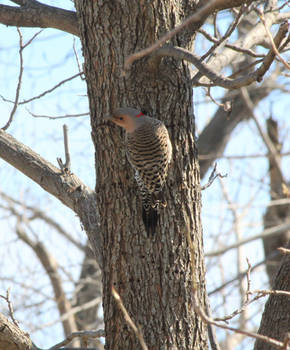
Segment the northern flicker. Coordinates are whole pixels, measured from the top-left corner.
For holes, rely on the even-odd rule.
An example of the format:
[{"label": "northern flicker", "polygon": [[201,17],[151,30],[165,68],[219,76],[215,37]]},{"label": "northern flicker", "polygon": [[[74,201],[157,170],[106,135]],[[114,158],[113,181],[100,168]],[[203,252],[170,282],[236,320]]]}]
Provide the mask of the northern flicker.
[{"label": "northern flicker", "polygon": [[145,115],[137,109],[126,107],[128,108],[120,108],[114,111],[112,115],[106,118],[117,124],[126,130],[126,147],[127,157],[135,172],[135,176],[142,198],[142,203],[143,209],[142,216],[145,228],[148,236],[155,233],[158,220],[160,207],[165,205],[161,198],[161,191],[166,180],[168,169],[172,156],[172,147],[168,133],[166,128],[162,121]]}]

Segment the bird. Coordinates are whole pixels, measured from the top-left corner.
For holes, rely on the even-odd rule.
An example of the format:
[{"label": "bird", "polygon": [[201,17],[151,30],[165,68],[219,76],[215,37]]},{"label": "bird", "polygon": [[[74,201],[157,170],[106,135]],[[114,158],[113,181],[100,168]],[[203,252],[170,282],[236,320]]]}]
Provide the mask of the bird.
[{"label": "bird", "polygon": [[122,107],[112,111],[114,112],[105,118],[126,130],[126,152],[128,160],[135,172],[135,177],[142,199],[142,218],[148,237],[155,235],[161,206],[165,208],[166,204],[162,199],[162,192],[168,173],[169,165],[172,159],[172,147],[167,128],[161,120],[149,116],[137,109],[129,107]]}]

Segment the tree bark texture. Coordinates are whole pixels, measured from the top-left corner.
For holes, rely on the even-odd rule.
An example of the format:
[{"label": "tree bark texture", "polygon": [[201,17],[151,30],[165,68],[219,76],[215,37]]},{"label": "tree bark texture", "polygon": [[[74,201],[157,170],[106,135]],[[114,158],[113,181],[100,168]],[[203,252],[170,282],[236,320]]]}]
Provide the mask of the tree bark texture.
[{"label": "tree bark texture", "polygon": [[5,316],[0,313],[0,350],[35,350],[31,340],[28,334],[23,332],[18,326],[8,320]]},{"label": "tree bark texture", "polygon": [[[92,135],[96,150],[97,200],[97,210],[100,215],[99,229],[103,240],[103,301],[106,338],[106,349],[140,349],[139,341],[126,323],[111,293],[112,287],[118,292],[129,314],[142,331],[147,345],[151,349],[207,349],[206,326],[192,310],[192,287],[197,288],[201,305],[205,307],[205,289],[201,225],[200,220],[200,196],[199,171],[194,134],[194,120],[192,106],[192,93],[189,70],[186,64],[167,59],[148,65],[145,59],[135,63],[127,75],[123,75],[122,69],[125,58],[130,54],[149,45],[180,22],[187,13],[186,2],[178,2],[170,0],[145,2],[141,1],[121,2],[78,0],[76,6],[79,18],[91,114]],[[142,222],[141,205],[133,172],[126,158],[124,146],[124,134],[118,127],[104,123],[103,116],[119,106],[131,106],[145,110],[148,114],[164,121],[169,131],[173,147],[173,161],[165,190],[167,206],[161,213],[157,234],[154,238],[147,238]],[[180,34],[171,43],[182,46],[185,39]],[[190,239],[194,250],[189,248]]]},{"label": "tree bark texture", "polygon": [[[268,259],[266,263],[266,269],[271,287],[273,285],[278,268],[281,262],[281,254],[276,254],[273,258],[269,259],[269,257],[273,252],[277,252],[277,248],[286,246],[290,238],[290,230],[286,230],[280,233],[263,239],[265,255]],[[273,205],[268,207],[264,217],[264,225],[265,229],[269,228],[288,221],[290,217],[290,204],[284,204],[282,205]],[[269,156],[269,166],[270,184],[271,188],[270,195],[271,201],[286,198],[287,197],[283,192],[280,173],[277,168],[276,164],[273,159]],[[280,162],[280,155],[282,146],[279,142],[278,127],[278,123],[270,117],[267,121],[268,134],[271,141],[276,150]]]},{"label": "tree bark texture", "polygon": [[[258,333],[278,340],[283,342],[286,336],[290,329],[289,296],[279,295],[270,295],[265,307],[262,317],[262,319]],[[281,290],[290,292],[290,256],[288,253],[282,261],[281,265],[276,275],[273,286],[273,290]],[[269,344],[261,341],[257,340],[255,344],[254,350],[273,350],[276,348]],[[287,248],[290,249],[290,244],[288,244]]]}]

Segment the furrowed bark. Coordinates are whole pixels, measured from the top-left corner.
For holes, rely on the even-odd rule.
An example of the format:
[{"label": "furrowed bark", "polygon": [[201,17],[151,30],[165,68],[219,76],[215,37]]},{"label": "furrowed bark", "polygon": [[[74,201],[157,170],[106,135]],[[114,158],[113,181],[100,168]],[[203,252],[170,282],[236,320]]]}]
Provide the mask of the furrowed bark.
[{"label": "furrowed bark", "polygon": [[[205,287],[201,232],[199,171],[194,134],[194,120],[192,108],[192,93],[189,70],[186,64],[167,59],[162,62],[158,72],[149,71],[144,61],[136,62],[126,76],[122,75],[124,60],[131,53],[154,42],[157,38],[182,20],[182,7],[176,8],[176,2],[168,0],[164,2],[119,2],[114,4],[110,1],[94,2],[81,0],[75,2],[79,18],[90,104],[93,140],[96,147],[97,209],[100,214],[100,229],[103,235],[103,285],[104,297],[103,302],[107,349],[140,349],[139,341],[127,324],[111,293],[112,287],[116,289],[131,318],[140,328],[149,349],[207,349],[207,327],[192,310],[192,281],[198,291],[201,304],[205,308]],[[163,120],[169,130],[174,150],[173,162],[165,190],[167,206],[161,214],[157,236],[148,239],[142,223],[141,201],[138,195],[133,172],[126,159],[122,131],[113,125],[104,125],[103,116],[119,106],[131,106],[146,110],[150,115]],[[190,253],[187,234],[191,235],[194,253]],[[182,45],[182,37],[177,37],[178,42]]]}]

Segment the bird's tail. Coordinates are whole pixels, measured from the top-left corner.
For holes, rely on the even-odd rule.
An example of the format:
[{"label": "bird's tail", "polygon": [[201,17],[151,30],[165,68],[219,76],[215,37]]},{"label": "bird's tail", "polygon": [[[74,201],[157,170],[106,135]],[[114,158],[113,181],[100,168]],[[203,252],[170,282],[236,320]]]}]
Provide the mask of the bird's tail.
[{"label": "bird's tail", "polygon": [[157,207],[153,207],[150,205],[144,205],[143,203],[142,214],[143,221],[147,234],[148,237],[153,236],[155,235],[156,231],[156,229],[159,217],[159,208]]}]

